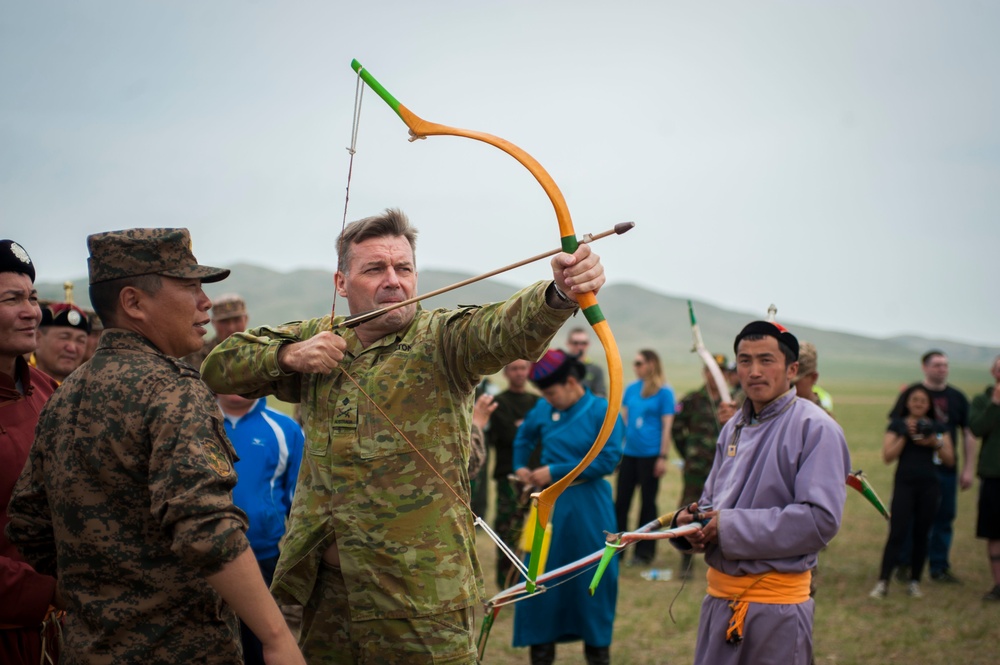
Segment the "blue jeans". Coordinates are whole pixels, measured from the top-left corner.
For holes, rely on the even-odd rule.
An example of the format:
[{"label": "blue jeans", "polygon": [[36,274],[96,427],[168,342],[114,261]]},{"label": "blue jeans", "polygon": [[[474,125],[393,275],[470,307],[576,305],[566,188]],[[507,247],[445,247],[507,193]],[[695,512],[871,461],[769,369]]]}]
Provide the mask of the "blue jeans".
[{"label": "blue jeans", "polygon": [[[939,467],[937,471],[940,484],[940,503],[933,519],[929,537],[928,554],[930,574],[935,575],[950,569],[948,558],[953,537],[953,523],[957,513],[957,496],[958,478],[956,470]],[[911,523],[897,563],[902,566],[910,566],[912,558],[912,525]]]},{"label": "blue jeans", "polygon": [[957,513],[957,472],[953,469],[947,470],[939,469],[938,473],[941,491],[941,500],[931,528],[928,552],[929,568],[932,575],[947,571],[950,567],[948,559],[953,537],[953,523]]}]

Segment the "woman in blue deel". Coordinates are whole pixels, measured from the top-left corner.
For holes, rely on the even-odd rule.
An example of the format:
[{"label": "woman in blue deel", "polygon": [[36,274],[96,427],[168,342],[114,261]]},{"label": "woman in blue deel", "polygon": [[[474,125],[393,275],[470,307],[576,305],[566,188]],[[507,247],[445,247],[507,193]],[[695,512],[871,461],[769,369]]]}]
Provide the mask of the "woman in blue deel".
[{"label": "woman in blue deel", "polygon": [[[550,350],[532,367],[531,379],[543,396],[526,416],[515,437],[513,466],[520,481],[540,489],[562,478],[582,459],[597,437],[608,405],[606,398],[596,396],[580,384],[586,370],[577,358],[560,350]],[[608,664],[617,597],[618,559],[613,559],[593,597],[588,592],[589,576],[579,576],[516,604],[513,646],[530,646],[531,665],[545,665],[555,661],[556,643],[583,640],[587,665]],[[604,477],[613,472],[621,456],[623,425],[619,419],[603,450],[590,466],[561,495],[556,502],[551,517],[552,532],[546,569],[552,570],[601,549],[605,542],[604,531],[616,531],[616,521],[610,483]],[[540,467],[527,468],[530,455],[537,446],[541,447]]]}]

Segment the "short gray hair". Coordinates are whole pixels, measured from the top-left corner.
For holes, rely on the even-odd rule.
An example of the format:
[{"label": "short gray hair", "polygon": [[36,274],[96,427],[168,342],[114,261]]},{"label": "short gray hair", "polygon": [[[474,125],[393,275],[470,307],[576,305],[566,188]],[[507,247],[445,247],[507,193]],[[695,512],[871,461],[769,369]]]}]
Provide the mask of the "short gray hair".
[{"label": "short gray hair", "polygon": [[409,243],[415,259],[417,229],[411,225],[406,215],[400,210],[396,208],[388,208],[383,214],[366,218],[352,222],[347,225],[337,241],[338,261],[338,271],[346,272],[349,264],[351,247],[368,239],[388,236],[399,237],[405,237]]}]

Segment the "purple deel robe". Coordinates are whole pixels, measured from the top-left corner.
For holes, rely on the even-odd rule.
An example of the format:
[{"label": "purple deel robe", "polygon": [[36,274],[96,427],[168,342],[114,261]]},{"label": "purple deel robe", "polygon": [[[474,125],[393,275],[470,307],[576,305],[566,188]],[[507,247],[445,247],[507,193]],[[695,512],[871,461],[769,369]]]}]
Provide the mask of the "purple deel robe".
[{"label": "purple deel robe", "polygon": [[[753,420],[750,399],[724,427],[718,441],[715,459],[699,504],[719,509],[719,541],[706,547],[705,563],[729,575],[740,576],[774,571],[796,573],[811,570],[817,563],[817,554],[838,533],[846,495],[845,479],[850,471],[849,453],[842,428],[819,407],[795,396],[794,388],[767,405]],[[745,621],[743,641],[738,645],[727,644],[725,635],[732,613],[726,600],[706,596],[702,604],[694,665],[774,664],[779,665],[810,664],[812,654],[813,601],[786,605],[750,603]],[[735,442],[735,455],[728,454]]]}]

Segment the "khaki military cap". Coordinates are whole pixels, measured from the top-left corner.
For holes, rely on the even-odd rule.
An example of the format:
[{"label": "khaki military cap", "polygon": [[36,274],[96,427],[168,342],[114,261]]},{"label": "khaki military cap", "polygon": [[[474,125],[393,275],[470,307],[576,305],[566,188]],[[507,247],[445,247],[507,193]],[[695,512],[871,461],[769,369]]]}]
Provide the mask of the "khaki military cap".
[{"label": "khaki military cap", "polygon": [[798,361],[799,365],[797,373],[793,383],[812,373],[817,371],[818,362],[816,346],[809,342],[801,342]]},{"label": "khaki military cap", "polygon": [[88,260],[90,285],[123,278],[154,274],[185,279],[198,279],[207,283],[221,281],[230,274],[231,270],[199,265],[192,252],[190,235],[187,229],[156,228],[152,229],[139,228],[94,234],[88,237],[88,246],[90,253]]},{"label": "khaki military cap", "polygon": [[103,324],[99,316],[92,310],[84,310],[87,316],[91,326],[90,333],[100,332],[104,330]]},{"label": "khaki military cap", "polygon": [[238,294],[225,294],[212,301],[212,321],[216,320],[220,321],[248,315],[245,302]]}]

